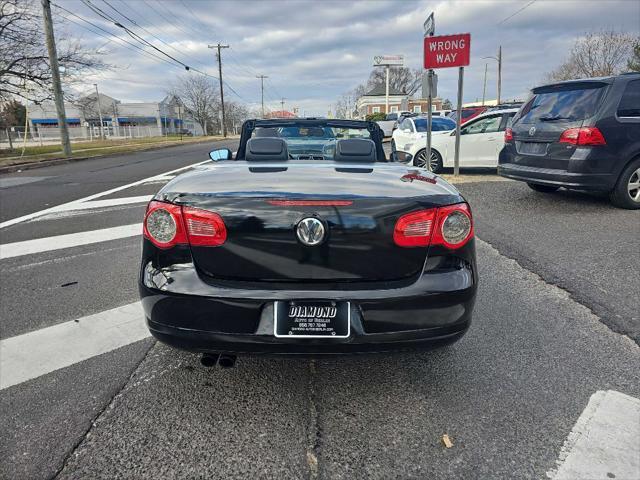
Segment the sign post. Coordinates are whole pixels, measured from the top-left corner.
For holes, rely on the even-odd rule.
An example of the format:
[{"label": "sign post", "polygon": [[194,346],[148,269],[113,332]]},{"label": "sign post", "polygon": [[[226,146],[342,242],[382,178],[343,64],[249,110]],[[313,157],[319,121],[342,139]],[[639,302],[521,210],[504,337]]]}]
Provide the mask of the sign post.
[{"label": "sign post", "polygon": [[380,55],[378,56],[374,56],[374,67],[381,66],[385,67],[385,114],[389,114],[389,70],[391,66],[404,66],[404,55]]},{"label": "sign post", "polygon": [[440,36],[425,36],[424,41],[424,69],[438,68],[459,67],[456,132],[454,162],[454,176],[459,176],[459,159],[461,118],[463,87],[464,67],[470,64],[470,34],[460,34]]},{"label": "sign post", "polygon": [[[426,167],[428,171],[432,171],[431,162],[432,117],[432,104],[434,85],[434,70],[430,68],[427,72],[427,86],[428,92],[427,101],[428,99],[427,125],[426,146],[425,155]],[[425,30],[424,38],[425,38],[434,36],[435,30],[435,25],[434,12],[432,12],[425,21],[423,25]]]}]

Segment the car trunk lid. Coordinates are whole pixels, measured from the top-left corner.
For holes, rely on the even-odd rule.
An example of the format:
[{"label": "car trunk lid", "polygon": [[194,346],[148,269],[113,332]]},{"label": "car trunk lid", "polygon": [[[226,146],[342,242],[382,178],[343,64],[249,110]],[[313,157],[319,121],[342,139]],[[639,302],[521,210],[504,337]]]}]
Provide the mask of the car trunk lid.
[{"label": "car trunk lid", "polygon": [[[392,237],[397,218],[408,212],[463,201],[456,190],[441,179],[427,172],[391,164],[376,166],[347,166],[324,162],[320,164],[285,164],[254,167],[244,161],[227,165],[216,165],[207,173],[200,172],[188,182],[178,179],[170,183],[159,193],[160,197],[181,204],[216,212],[223,218],[227,231],[226,243],[217,247],[191,247],[193,259],[201,274],[213,279],[258,282],[374,282],[410,279],[420,274],[427,256],[428,247],[408,248],[396,246]],[[317,219],[325,230],[323,240],[316,246],[305,245],[297,233],[299,223],[307,218]]]}]

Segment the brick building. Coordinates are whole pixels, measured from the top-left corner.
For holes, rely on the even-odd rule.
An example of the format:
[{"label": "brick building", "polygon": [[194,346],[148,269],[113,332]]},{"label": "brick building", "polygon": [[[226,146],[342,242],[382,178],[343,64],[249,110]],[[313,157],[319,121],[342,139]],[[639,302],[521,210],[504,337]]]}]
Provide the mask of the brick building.
[{"label": "brick building", "polygon": [[[386,89],[384,84],[377,85],[364,95],[358,98],[356,105],[357,112],[359,117],[363,118],[367,115],[375,113],[389,113],[408,110],[417,113],[427,113],[427,99],[409,97],[406,93],[396,90],[390,87],[389,92],[389,112],[385,111],[386,104],[385,99]],[[442,110],[442,99],[437,97],[433,99],[433,110]]]}]

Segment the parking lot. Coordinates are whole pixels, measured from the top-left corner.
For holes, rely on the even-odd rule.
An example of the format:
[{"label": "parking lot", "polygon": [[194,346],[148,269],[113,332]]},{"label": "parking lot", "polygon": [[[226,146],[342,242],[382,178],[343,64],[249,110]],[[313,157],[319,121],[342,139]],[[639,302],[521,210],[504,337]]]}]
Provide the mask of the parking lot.
[{"label": "parking lot", "polygon": [[[592,469],[597,460],[571,451],[570,431],[581,433],[579,419],[596,415],[587,408],[595,392],[614,391],[640,399],[640,315],[637,302],[640,289],[640,224],[637,211],[614,209],[604,197],[564,191],[546,195],[532,191],[524,183],[504,180],[489,170],[467,172],[457,185],[474,211],[480,283],[473,325],[461,342],[433,352],[322,358],[240,357],[234,369],[202,368],[197,355],[174,350],[152,340],[146,331],[136,285],[141,244],[140,225],[147,199],[173,176],[205,160],[212,145],[198,144],[48,167],[0,176],[2,299],[0,420],[4,428],[0,450],[0,477],[10,479],[83,478],[546,478],[571,458],[578,474],[559,478],[628,478],[633,465],[621,463],[603,473]],[[618,438],[621,453],[638,450],[605,414],[591,436],[595,442]],[[449,449],[442,443],[445,433],[452,442]],[[235,149],[237,141],[217,143]]]}]

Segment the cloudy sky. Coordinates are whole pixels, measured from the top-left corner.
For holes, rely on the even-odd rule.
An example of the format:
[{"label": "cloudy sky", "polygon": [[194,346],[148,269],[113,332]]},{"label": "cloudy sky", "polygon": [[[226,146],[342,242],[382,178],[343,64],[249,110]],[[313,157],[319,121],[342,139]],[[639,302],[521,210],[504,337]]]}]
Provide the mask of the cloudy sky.
[{"label": "cloudy sky", "polygon": [[[261,74],[270,76],[265,82],[265,101],[271,109],[280,109],[280,97],[285,97],[285,108],[298,107],[308,115],[324,115],[339,96],[367,79],[375,54],[404,54],[408,67],[421,67],[423,22],[430,10],[435,12],[437,34],[471,32],[471,65],[466,69],[464,102],[481,98],[485,63],[489,61],[488,98],[495,98],[496,63],[481,57],[495,56],[499,45],[503,47],[503,99],[521,96],[562,61],[578,36],[600,29],[612,29],[640,35],[640,3],[636,0],[532,0],[380,1],[302,1],[108,0],[89,0],[96,6],[183,63],[217,77],[217,66],[213,50],[207,48],[208,44],[225,43],[232,47],[223,51],[223,78],[236,93],[226,90],[224,97],[257,106],[260,101],[260,82],[255,76]],[[115,69],[87,79],[88,89],[97,81],[103,93],[124,101],[149,101],[162,99],[168,85],[185,70],[146,55],[113,36],[134,42],[125,32],[97,15],[79,0],[53,0],[77,16],[54,7],[54,11],[72,20],[65,29],[88,45],[105,48],[107,60]],[[455,101],[457,69],[441,69],[439,73],[439,95]],[[81,20],[87,20],[114,35],[110,36]],[[117,14],[116,10],[132,20],[137,26]]]}]

